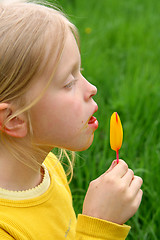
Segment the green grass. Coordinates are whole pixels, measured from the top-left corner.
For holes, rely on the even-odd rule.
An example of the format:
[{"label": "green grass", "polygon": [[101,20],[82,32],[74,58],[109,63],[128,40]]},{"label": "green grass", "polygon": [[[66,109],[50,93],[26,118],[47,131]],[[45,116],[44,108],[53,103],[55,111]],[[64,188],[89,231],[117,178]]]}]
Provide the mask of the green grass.
[{"label": "green grass", "polygon": [[[132,225],[132,229],[127,239],[132,240],[156,240],[160,239],[160,206],[159,202],[160,194],[160,1],[156,0],[134,0],[130,1],[122,0],[67,0],[59,0],[58,2],[76,25],[79,29],[81,42],[82,66],[84,69],[84,74],[87,79],[97,86],[98,92],[95,98],[99,106],[99,110],[97,114],[99,122],[99,127],[95,134],[95,138],[93,144],[87,151],[77,154],[73,180],[71,186],[76,213],[81,212],[83,200],[90,181],[96,178],[107,169],[115,157],[115,153],[110,149],[109,142],[109,120],[112,112],[117,111],[121,118],[124,130],[124,139],[120,155],[134,171],[138,175],[142,177],[144,182],[142,187],[144,192],[141,205],[135,216],[129,220],[128,224]],[[86,28],[90,28],[91,32],[86,34]]]}]

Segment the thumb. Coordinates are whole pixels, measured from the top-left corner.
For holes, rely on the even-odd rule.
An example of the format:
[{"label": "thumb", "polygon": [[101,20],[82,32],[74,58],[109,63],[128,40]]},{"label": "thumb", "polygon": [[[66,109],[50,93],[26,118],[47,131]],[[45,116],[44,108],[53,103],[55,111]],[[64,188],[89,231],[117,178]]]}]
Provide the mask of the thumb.
[{"label": "thumb", "polygon": [[109,168],[106,172],[107,173],[111,171],[117,164],[117,160],[114,160]]}]

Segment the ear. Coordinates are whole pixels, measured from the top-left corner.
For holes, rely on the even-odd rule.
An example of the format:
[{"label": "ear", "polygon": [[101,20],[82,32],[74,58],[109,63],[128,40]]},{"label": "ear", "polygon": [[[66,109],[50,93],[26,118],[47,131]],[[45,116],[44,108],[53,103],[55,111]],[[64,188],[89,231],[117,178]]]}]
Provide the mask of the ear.
[{"label": "ear", "polygon": [[24,116],[23,115],[25,114],[21,114],[16,117],[13,118],[8,121],[6,121],[13,113],[13,106],[12,106],[8,103],[0,103],[0,130],[11,136],[19,138],[22,138],[26,136],[27,134],[27,122]]}]

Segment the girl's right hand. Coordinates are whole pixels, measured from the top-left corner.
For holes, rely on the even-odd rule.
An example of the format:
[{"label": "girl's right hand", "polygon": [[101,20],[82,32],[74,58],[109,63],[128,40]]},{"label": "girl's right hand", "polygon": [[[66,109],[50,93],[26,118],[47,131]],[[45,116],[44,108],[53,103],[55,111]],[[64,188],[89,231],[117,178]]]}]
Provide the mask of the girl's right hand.
[{"label": "girl's right hand", "polygon": [[143,192],[140,188],[143,182],[141,178],[137,176],[135,176],[132,170],[128,168],[128,165],[121,159],[117,165],[116,160],[114,160],[110,168],[105,173],[95,180],[93,180],[90,184],[84,201],[82,214],[101,219],[105,220],[119,224],[123,224],[135,214],[141,202]]}]

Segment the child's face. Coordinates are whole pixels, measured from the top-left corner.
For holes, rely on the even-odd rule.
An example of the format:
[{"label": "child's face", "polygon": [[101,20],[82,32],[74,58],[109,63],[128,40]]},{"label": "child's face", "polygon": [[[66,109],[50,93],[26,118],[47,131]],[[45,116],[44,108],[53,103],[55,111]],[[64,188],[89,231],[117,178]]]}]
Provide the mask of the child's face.
[{"label": "child's face", "polygon": [[[98,109],[97,105],[92,98],[96,93],[97,91],[96,87],[90,84],[82,75],[80,71],[81,65],[81,60],[78,46],[72,33],[68,31],[67,37],[61,59],[55,74],[53,80],[43,96],[35,106],[31,110],[31,119],[36,143],[46,144],[75,151],[79,151],[87,149],[93,141],[94,133],[98,126],[97,120],[92,118],[93,123],[90,118]],[[30,100],[37,95],[40,90],[45,86],[47,77],[51,74],[52,68],[55,62],[51,60],[51,65],[45,73],[42,78],[39,79],[30,91],[28,96]]]}]

